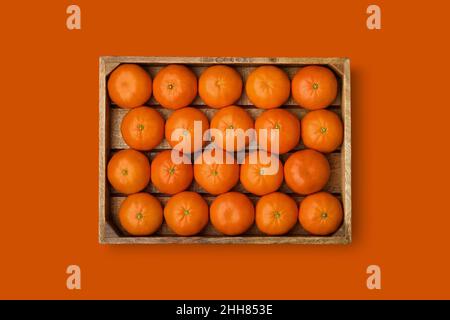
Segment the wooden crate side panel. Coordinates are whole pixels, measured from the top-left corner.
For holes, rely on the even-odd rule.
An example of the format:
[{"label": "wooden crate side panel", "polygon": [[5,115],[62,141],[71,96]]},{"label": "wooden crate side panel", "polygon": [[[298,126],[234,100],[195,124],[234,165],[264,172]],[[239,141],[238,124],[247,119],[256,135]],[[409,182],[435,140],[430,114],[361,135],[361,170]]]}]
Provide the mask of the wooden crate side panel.
[{"label": "wooden crate side panel", "polygon": [[[134,63],[162,65],[174,63],[195,65],[214,64],[250,65],[268,64],[281,65],[310,65],[314,64],[333,65],[338,65],[343,66],[347,58],[331,57],[179,57],[175,56],[171,57],[165,56],[103,56],[104,61],[108,64],[109,68],[106,70],[109,72],[116,66],[122,63]],[[340,69],[343,67],[337,67]]]},{"label": "wooden crate side panel", "polygon": [[106,144],[106,136],[109,131],[107,128],[106,113],[108,112],[106,104],[106,68],[104,59],[100,57],[99,64],[99,133],[99,170],[98,191],[99,221],[99,227],[98,234],[100,242],[104,241],[105,238],[107,202],[109,202],[107,191],[108,189],[106,182],[106,178],[105,171],[108,151]]},{"label": "wooden crate side panel", "polygon": [[350,60],[346,59],[344,62],[344,72],[342,88],[343,103],[342,108],[342,114],[344,125],[344,140],[342,150],[342,157],[341,166],[343,171],[342,175],[343,179],[343,186],[342,190],[344,211],[345,212],[344,223],[346,230],[346,237],[351,244],[352,224],[352,201],[351,178],[351,104],[351,83],[350,64]]},{"label": "wooden crate side panel", "polygon": [[208,237],[194,236],[196,237],[180,237],[176,236],[164,237],[152,236],[154,237],[124,237],[106,238],[100,243],[107,244],[231,244],[235,245],[238,244],[242,245],[251,244],[267,244],[265,245],[274,244],[278,245],[281,244],[310,244],[314,245],[335,244],[348,244],[348,240],[344,237],[337,237],[333,236],[329,237],[275,237],[268,236],[260,237],[230,237],[226,236]]}]

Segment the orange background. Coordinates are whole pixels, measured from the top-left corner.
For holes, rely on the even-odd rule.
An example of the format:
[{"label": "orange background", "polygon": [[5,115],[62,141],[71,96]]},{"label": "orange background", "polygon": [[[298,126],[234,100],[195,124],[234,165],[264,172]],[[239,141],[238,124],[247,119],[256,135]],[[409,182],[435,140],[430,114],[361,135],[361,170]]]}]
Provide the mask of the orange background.
[{"label": "orange background", "polygon": [[[158,298],[162,299],[239,298],[450,298],[449,226],[450,218],[448,187],[449,175],[449,55],[448,43],[450,6],[446,2],[430,0],[425,3],[373,0],[382,8],[382,31],[371,31],[366,28],[366,11],[369,1],[254,1],[228,0],[215,7],[213,1],[105,1],[72,0],[68,1],[10,1],[1,4],[1,124],[2,150],[0,158],[1,214],[0,227],[0,298]],[[215,246],[201,245],[113,246],[99,245],[97,237],[98,117],[98,59],[100,55],[259,56],[345,56],[351,58],[353,126],[353,244],[346,246]],[[82,31],[66,30],[66,7],[73,3],[80,5],[82,13]],[[66,290],[66,267],[70,264],[79,264],[82,272],[82,291]],[[382,290],[367,290],[366,269],[369,264],[379,264],[382,270]]]}]

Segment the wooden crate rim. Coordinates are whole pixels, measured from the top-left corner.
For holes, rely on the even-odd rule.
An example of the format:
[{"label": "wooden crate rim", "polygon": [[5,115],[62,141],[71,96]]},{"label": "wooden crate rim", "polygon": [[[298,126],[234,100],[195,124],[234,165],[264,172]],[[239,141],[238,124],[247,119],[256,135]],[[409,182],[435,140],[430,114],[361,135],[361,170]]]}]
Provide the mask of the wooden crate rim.
[{"label": "wooden crate rim", "polygon": [[[99,190],[99,228],[98,232],[100,244],[230,244],[348,244],[352,242],[351,218],[352,214],[351,191],[351,93],[350,70],[350,59],[345,57],[205,57],[157,56],[99,56],[99,63]],[[307,236],[271,237],[267,236],[261,237],[254,236],[240,237],[203,237],[199,236],[191,237],[179,237],[175,236],[167,237],[131,237],[107,238],[105,234],[107,226],[106,217],[106,191],[104,187],[106,179],[106,138],[107,126],[106,119],[107,115],[106,104],[106,76],[121,63],[135,63],[158,64],[181,63],[193,65],[223,64],[238,65],[266,64],[283,65],[305,65],[318,64],[331,66],[342,78],[342,109],[344,124],[344,140],[341,148],[342,158],[341,164],[343,187],[341,191],[344,214],[344,222],[345,231],[344,236],[331,236],[323,237]]]},{"label": "wooden crate rim", "polygon": [[251,64],[255,65],[262,64],[287,65],[310,65],[314,64],[327,65],[329,66],[342,77],[344,77],[344,68],[339,67],[350,63],[350,59],[346,57],[234,57],[230,56],[218,57],[204,57],[194,56],[190,57],[176,56],[99,56],[99,63],[101,66],[103,62],[106,66],[106,73],[107,75],[121,63],[154,64],[188,64],[193,65],[216,64],[244,65]]},{"label": "wooden crate rim", "polygon": [[176,63],[199,64],[222,64],[262,64],[266,63],[273,64],[334,64],[343,64],[348,62],[351,60],[346,57],[248,57],[226,56],[221,57],[213,56],[132,56],[99,56],[100,62],[117,63],[154,63],[159,64]]},{"label": "wooden crate rim", "polygon": [[[292,241],[291,238],[298,238],[300,237],[290,236],[289,237],[283,236],[263,236],[265,237],[257,236],[240,237],[220,236],[212,237],[194,236],[188,237],[174,236],[160,237],[162,236],[139,237],[133,237],[125,236],[118,238],[105,238],[101,244],[137,244],[141,245],[150,244],[159,244],[163,245],[170,244],[179,244],[183,245],[194,244],[213,245],[217,244],[230,245],[259,245],[263,244],[268,245],[284,245],[307,244],[315,245],[330,244],[348,244],[352,241],[347,237],[324,237],[312,236],[302,237],[302,243]],[[170,239],[170,241],[165,240]]]}]

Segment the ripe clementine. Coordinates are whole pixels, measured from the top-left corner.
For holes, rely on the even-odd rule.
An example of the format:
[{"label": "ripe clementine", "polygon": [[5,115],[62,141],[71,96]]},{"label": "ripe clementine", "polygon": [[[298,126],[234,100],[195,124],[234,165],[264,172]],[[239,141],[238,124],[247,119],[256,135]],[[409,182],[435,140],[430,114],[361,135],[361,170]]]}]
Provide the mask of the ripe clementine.
[{"label": "ripe clementine", "polygon": [[287,233],[296,224],[298,217],[298,208],[296,202],[286,194],[278,192],[274,192],[261,197],[257,203],[256,208],[256,223],[259,230],[264,233],[270,235],[281,235]]},{"label": "ripe clementine", "polygon": [[[295,115],[284,109],[275,109],[271,110],[268,110],[264,112],[256,119],[255,126],[258,142],[259,140],[259,147],[272,152],[271,148],[275,145],[271,142],[275,142],[271,136],[272,130],[278,129],[278,142],[279,148],[278,153],[283,154],[291,150],[299,144],[300,136],[300,121]],[[265,135],[266,139],[263,138],[263,129],[267,130]]]},{"label": "ripe clementine", "polygon": [[[166,122],[165,131],[165,138],[172,147],[178,150],[181,150],[186,153],[191,153],[200,150],[205,143],[203,136],[205,131],[209,129],[209,123],[207,118],[203,112],[193,107],[187,107],[174,111],[169,117]],[[198,131],[195,130],[195,121],[200,126]]]},{"label": "ripe clementine", "polygon": [[186,236],[194,235],[200,232],[208,223],[208,205],[206,202],[198,193],[185,191],[177,194],[169,199],[164,209],[164,217],[167,224],[172,231],[179,235]]},{"label": "ripe clementine", "polygon": [[246,155],[244,163],[241,165],[240,176],[240,180],[244,188],[248,191],[256,195],[264,195],[278,190],[283,181],[283,166],[277,155],[268,155],[266,159],[262,158],[262,152],[255,151]]},{"label": "ripe clementine", "polygon": [[246,82],[246,93],[251,102],[257,107],[265,109],[270,109],[279,107],[288,100],[290,93],[290,81],[286,73],[278,67],[272,66],[262,66],[257,68],[250,73]]},{"label": "ripe clementine", "polygon": [[178,155],[184,160],[182,163],[174,163],[172,156],[172,150],[165,150],[156,155],[151,164],[151,180],[154,186],[162,193],[173,194],[183,191],[189,187],[193,178],[193,170],[189,159],[181,154]]},{"label": "ripe clementine", "polygon": [[155,77],[153,83],[153,90],[155,99],[163,106],[170,109],[177,109],[188,106],[195,98],[197,94],[197,79],[195,74],[187,67],[183,65],[168,65],[159,71]]},{"label": "ripe clementine", "polygon": [[208,68],[202,73],[199,79],[199,94],[203,101],[209,106],[213,108],[221,108],[233,104],[240,98],[242,91],[242,80],[240,74],[234,69],[228,66],[222,65],[216,65]]},{"label": "ripe clementine", "polygon": [[213,117],[211,121],[211,129],[216,129],[218,134],[214,135],[214,131],[211,132],[214,141],[218,147],[230,152],[242,150],[249,144],[251,137],[244,133],[249,129],[254,129],[254,122],[250,115],[242,108],[233,105],[220,109]]},{"label": "ripe clementine", "polygon": [[[211,194],[215,195],[227,192],[237,184],[239,180],[239,165],[231,155],[221,150],[216,150],[206,150],[195,159],[194,166],[194,177],[198,184],[206,191]],[[220,157],[214,154],[221,151],[222,156]]]},{"label": "ripe clementine", "polygon": [[153,196],[147,193],[137,193],[128,196],[122,203],[119,210],[119,220],[121,225],[125,231],[134,236],[143,236],[152,234],[160,228],[163,220],[163,210],[159,201]]},{"label": "ripe clementine", "polygon": [[236,192],[230,192],[219,195],[213,202],[210,207],[210,216],[211,222],[215,229],[224,234],[232,236],[241,234],[247,231],[252,225],[254,221],[254,216],[255,216],[253,203],[251,201],[246,195]]},{"label": "ripe clementine", "polygon": [[321,190],[327,183],[330,176],[330,166],[325,156],[319,152],[309,149],[298,151],[289,156],[289,157],[285,163],[284,170],[284,174],[286,182],[290,189],[295,192],[304,195],[313,193]]},{"label": "ripe clementine", "polygon": [[135,64],[122,64],[113,70],[109,77],[107,85],[109,95],[112,101],[120,107],[125,108],[133,108],[144,105],[150,98],[152,91],[152,80],[150,75],[141,67]]},{"label": "ripe clementine", "polygon": [[121,133],[124,140],[127,145],[134,149],[148,151],[154,148],[160,144],[164,136],[164,120],[157,110],[144,106],[130,110],[124,117],[121,124]]},{"label": "ripe clementine", "polygon": [[315,110],[307,113],[302,119],[302,136],[305,146],[323,152],[328,153],[334,151],[342,144],[343,136],[343,126],[342,122],[337,114],[328,110]]},{"label": "ripe clementine", "polygon": [[336,78],[333,72],[328,68],[321,66],[308,66],[298,70],[292,81],[292,95],[295,101],[301,106],[307,109],[313,110],[325,108],[331,104],[335,99],[337,95],[337,87],[338,87]]},{"label": "ripe clementine", "polygon": [[145,155],[138,151],[130,149],[122,150],[113,155],[108,164],[107,171],[108,179],[114,189],[121,193],[130,194],[138,192],[144,189],[148,184],[150,180],[150,166],[148,158]]},{"label": "ripe clementine", "polygon": [[299,221],[303,228],[310,233],[316,235],[328,235],[337,231],[343,220],[343,212],[341,204],[339,200],[328,192],[320,192],[308,196],[300,203],[299,216]]}]

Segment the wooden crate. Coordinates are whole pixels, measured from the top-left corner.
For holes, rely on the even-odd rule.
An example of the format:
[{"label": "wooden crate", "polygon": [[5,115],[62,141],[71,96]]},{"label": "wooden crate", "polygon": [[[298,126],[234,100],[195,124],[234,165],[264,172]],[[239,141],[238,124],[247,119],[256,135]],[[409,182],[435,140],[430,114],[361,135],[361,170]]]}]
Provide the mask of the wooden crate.
[{"label": "wooden crate", "polygon": [[[100,57],[99,86],[99,242],[105,244],[171,244],[175,243],[192,244],[196,243],[217,244],[347,244],[351,242],[351,114],[350,91],[350,61],[345,58],[275,58],[201,57],[145,57],[110,56]],[[242,76],[244,83],[251,70],[260,65],[273,64],[285,70],[291,79],[299,67],[310,65],[326,65],[335,72],[339,83],[339,92],[337,98],[328,109],[340,114],[344,123],[344,141],[341,148],[327,156],[331,166],[331,177],[325,189],[341,199],[344,209],[344,220],[340,229],[330,236],[311,236],[298,224],[285,236],[265,236],[254,226],[243,235],[231,237],[221,235],[209,224],[198,236],[180,237],[171,232],[165,223],[156,234],[145,237],[128,237],[117,222],[117,213],[124,196],[117,193],[108,183],[106,173],[107,163],[113,153],[118,150],[128,148],[121,137],[120,130],[121,120],[127,111],[112,105],[108,97],[106,85],[109,73],[121,63],[136,63],[142,66],[154,77],[163,66],[174,63],[184,64],[188,66],[199,76],[206,67],[217,64],[226,64],[234,67]],[[264,111],[252,106],[244,91],[237,105],[244,106],[254,119]],[[290,98],[283,107],[301,118],[307,111],[301,108]],[[217,110],[206,107],[198,96],[192,105],[198,107],[210,119]],[[164,206],[170,196],[161,194],[150,184],[146,190],[156,196]],[[194,181],[189,190],[200,192],[209,204],[216,197],[206,194]],[[154,106],[166,119],[172,111],[160,107],[152,97],[147,105]],[[151,159],[158,150],[169,149],[168,143],[164,140],[156,149],[146,153]],[[284,183],[280,190],[289,194],[299,203],[303,197],[294,194]],[[233,190],[246,192],[240,184]],[[259,197],[249,194],[250,199],[256,202]],[[296,149],[304,148],[301,143]],[[289,155],[283,155],[282,161]]]}]

